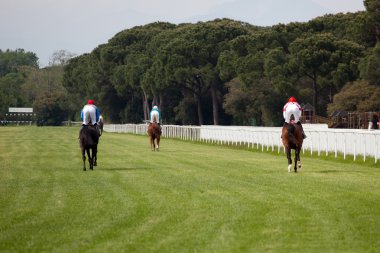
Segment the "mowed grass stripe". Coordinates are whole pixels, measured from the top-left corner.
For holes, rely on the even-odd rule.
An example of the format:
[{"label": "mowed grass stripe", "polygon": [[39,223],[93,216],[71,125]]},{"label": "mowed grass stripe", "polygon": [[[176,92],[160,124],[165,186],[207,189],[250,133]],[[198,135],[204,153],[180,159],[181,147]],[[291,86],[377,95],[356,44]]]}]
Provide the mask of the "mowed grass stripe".
[{"label": "mowed grass stripe", "polygon": [[380,206],[379,167],[361,163],[350,163],[320,158],[301,157],[304,168],[300,174],[288,174],[285,155],[257,152],[162,138],[161,152],[151,152],[147,137],[124,134],[103,133],[99,147],[98,164],[94,171],[82,172],[82,162],[77,138],[79,129],[59,127],[0,127],[0,251],[21,252],[29,251],[44,252],[209,252],[378,252],[380,248]]}]

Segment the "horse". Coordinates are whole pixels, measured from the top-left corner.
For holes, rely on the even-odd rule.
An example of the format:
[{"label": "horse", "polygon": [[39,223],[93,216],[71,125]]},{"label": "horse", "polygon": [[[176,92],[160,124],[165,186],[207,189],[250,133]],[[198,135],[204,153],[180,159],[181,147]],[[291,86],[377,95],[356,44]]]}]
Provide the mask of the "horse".
[{"label": "horse", "polygon": [[86,171],[86,163],[85,165],[86,158],[85,153],[87,153],[90,169],[93,170],[93,166],[97,166],[97,147],[99,140],[99,134],[98,130],[95,126],[87,125],[82,127],[79,134],[79,141],[82,154],[83,166],[83,170]]},{"label": "horse", "polygon": [[159,145],[160,141],[161,131],[160,127],[156,121],[153,121],[155,122],[149,124],[148,131],[149,136],[150,138],[150,142],[151,150],[154,151],[157,149],[158,152],[159,150]]},{"label": "horse", "polygon": [[294,171],[296,174],[297,170],[297,169],[301,169],[300,157],[300,153],[302,146],[303,142],[302,129],[300,125],[293,121],[289,122],[291,123],[285,123],[282,129],[282,142],[285,148],[286,155],[288,160],[288,172],[291,172],[291,166],[292,162],[291,155],[291,150],[294,149],[295,151],[295,158]]},{"label": "horse", "polygon": [[103,121],[99,121],[98,123],[99,127],[99,136],[101,136],[103,132],[103,128],[104,124]]}]

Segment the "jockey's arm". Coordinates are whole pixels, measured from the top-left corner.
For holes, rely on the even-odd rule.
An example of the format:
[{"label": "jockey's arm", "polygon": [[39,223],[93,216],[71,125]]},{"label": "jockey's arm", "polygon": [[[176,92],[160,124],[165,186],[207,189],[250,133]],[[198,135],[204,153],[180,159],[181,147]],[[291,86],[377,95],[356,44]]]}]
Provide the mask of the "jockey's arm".
[{"label": "jockey's arm", "polygon": [[96,109],[96,122],[99,122],[100,114],[100,113],[98,109]]}]

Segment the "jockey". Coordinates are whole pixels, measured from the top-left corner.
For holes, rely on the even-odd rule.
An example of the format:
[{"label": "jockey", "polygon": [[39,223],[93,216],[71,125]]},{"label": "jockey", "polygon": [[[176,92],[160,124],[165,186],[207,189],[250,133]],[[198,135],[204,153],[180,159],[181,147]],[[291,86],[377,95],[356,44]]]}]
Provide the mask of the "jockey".
[{"label": "jockey", "polygon": [[96,127],[97,129],[97,122],[99,121],[100,113],[97,107],[95,106],[94,102],[95,101],[90,99],[87,103],[83,108],[81,112],[82,126],[83,127],[84,126],[91,125]]},{"label": "jockey", "polygon": [[153,123],[155,120],[159,125],[161,127],[160,125],[161,113],[157,106],[155,104],[152,109],[150,113],[150,123]]},{"label": "jockey", "polygon": [[100,114],[98,122],[99,124],[103,123],[103,118],[102,114]]},{"label": "jockey", "polygon": [[300,126],[302,130],[302,134],[304,139],[307,137],[304,132],[300,120],[299,120],[301,115],[302,109],[300,105],[299,105],[294,97],[290,97],[287,103],[284,105],[283,110],[283,116],[285,120],[285,124],[290,122],[291,117],[293,114],[295,122]]}]

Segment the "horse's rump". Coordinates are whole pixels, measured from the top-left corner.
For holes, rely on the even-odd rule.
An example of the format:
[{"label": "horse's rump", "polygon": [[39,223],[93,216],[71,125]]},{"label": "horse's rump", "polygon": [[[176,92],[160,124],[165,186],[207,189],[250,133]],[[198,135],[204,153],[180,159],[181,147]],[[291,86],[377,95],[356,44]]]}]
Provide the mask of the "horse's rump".
[{"label": "horse's rump", "polygon": [[99,135],[98,131],[95,126],[88,125],[81,128],[79,136],[80,142],[80,144],[82,148],[87,148],[98,145],[99,140]]},{"label": "horse's rump", "polygon": [[282,134],[283,142],[285,146],[288,146],[288,148],[296,149],[299,145],[302,145],[303,139],[302,134],[302,130],[300,126],[295,123],[286,123],[283,128],[282,130]]},{"label": "horse's rump", "polygon": [[152,138],[156,138],[160,137],[160,130],[157,122],[155,120],[154,122],[150,124],[148,128],[148,132],[149,136],[154,137]]},{"label": "horse's rump", "polygon": [[150,123],[148,128],[148,132],[150,140],[150,143],[152,151],[158,151],[159,147],[160,139],[161,132],[160,127],[157,122],[152,122],[154,123]]}]

